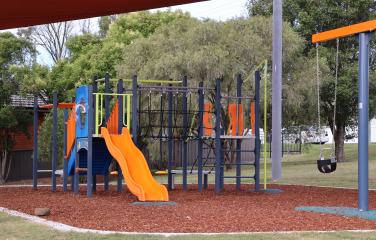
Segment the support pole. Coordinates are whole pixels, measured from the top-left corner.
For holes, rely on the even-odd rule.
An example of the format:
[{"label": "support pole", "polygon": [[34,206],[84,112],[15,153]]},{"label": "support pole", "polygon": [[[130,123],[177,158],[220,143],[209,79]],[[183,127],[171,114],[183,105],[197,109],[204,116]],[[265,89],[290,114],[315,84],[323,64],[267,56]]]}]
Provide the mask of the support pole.
[{"label": "support pole", "polygon": [[216,90],[215,99],[215,151],[215,192],[218,193],[221,191],[221,178],[222,176],[221,171],[222,165],[222,161],[221,154],[222,156],[221,140],[220,135],[221,137],[221,84],[219,79],[216,80],[215,92]]},{"label": "support pole", "polygon": [[[105,97],[104,95],[105,116],[105,120],[104,122],[106,126],[108,120],[110,116],[110,96],[106,95]],[[110,77],[109,73],[106,73],[104,81],[105,83],[105,93],[109,93],[111,92],[110,85]],[[104,175],[104,191],[108,191],[109,189],[109,173],[108,169],[106,169]]]},{"label": "support pole", "polygon": [[57,92],[53,93],[53,119],[52,138],[52,167],[51,178],[52,182],[51,191],[55,192],[56,190],[56,176],[55,172],[57,167],[57,156],[58,158],[57,149],[57,140],[58,122],[58,118],[57,113],[58,107],[58,103]]},{"label": "support pole", "polygon": [[[74,175],[73,182],[74,194],[78,195],[79,193],[79,174],[77,170],[79,167],[79,149],[77,149],[77,150],[74,154],[76,154],[75,161]],[[72,154],[74,153],[70,153]]]},{"label": "support pole", "polygon": [[[118,111],[118,134],[120,134],[122,133],[123,121],[124,110],[123,101],[124,96],[118,96],[118,102],[119,106]],[[117,182],[117,192],[122,192],[122,181],[123,177],[121,169],[118,163],[116,161],[116,168],[118,173]],[[123,81],[121,78],[118,82],[117,89],[117,93],[119,94],[123,94],[123,89],[124,91],[123,85]]]},{"label": "support pole", "polygon": [[368,132],[369,112],[368,114],[369,104],[369,45],[370,37],[371,33],[359,33],[359,82],[358,80],[359,88],[359,95],[358,99],[359,115],[358,132],[359,130],[358,155],[358,209],[361,211],[368,211],[369,206],[368,199],[369,198],[368,193],[369,189],[368,176]]},{"label": "support pole", "polygon": [[[237,113],[236,120],[237,118],[236,129],[236,135],[238,136],[243,134],[241,132],[239,135],[240,120],[242,119],[240,116],[240,107],[242,103],[241,96],[242,98],[242,90],[241,92],[242,84],[242,79],[241,74],[237,74],[237,94],[236,96],[238,97],[237,102],[237,110],[236,115]],[[236,143],[236,177],[237,175],[236,182],[236,188],[239,192],[241,185],[241,148],[242,140],[237,138]]]},{"label": "support pole", "polygon": [[260,72],[256,70],[255,75],[255,176],[254,174],[255,180],[255,191],[259,191],[260,189],[260,148],[261,144],[260,137],[260,83],[261,79]]},{"label": "support pole", "polygon": [[203,136],[204,128],[203,124],[204,98],[204,93],[203,86],[204,86],[203,82],[199,82],[199,86],[198,95],[199,93],[198,104],[199,113],[198,122],[198,139],[197,144],[198,151],[197,156],[198,170],[198,192],[202,192],[203,185],[202,187],[203,173]]},{"label": "support pole", "polygon": [[[173,108],[173,95],[172,91],[169,91],[168,94],[168,190],[172,190],[173,186],[173,178],[172,174],[173,162],[173,128],[172,130],[173,124],[173,118],[172,114]],[[172,84],[169,84],[169,87],[172,87]]]},{"label": "support pole", "polygon": [[38,119],[38,97],[36,96],[34,96],[34,106],[33,111],[34,109],[33,124],[33,189],[36,190],[37,188],[38,174],[37,169],[38,171],[37,161],[38,163],[38,124],[39,126]]},{"label": "support pole", "polygon": [[88,120],[88,139],[87,160],[87,195],[88,197],[92,197],[93,193],[93,129],[94,123],[93,125],[94,120],[93,109],[93,88],[92,86],[88,86],[88,108],[87,106],[88,112]]},{"label": "support pole", "polygon": [[138,113],[137,109],[138,103],[138,88],[137,77],[135,74],[132,79],[132,131],[133,141],[136,146],[137,146],[137,141],[138,123]]},{"label": "support pole", "polygon": [[[188,150],[187,146],[188,136],[188,127],[187,98],[187,89],[183,94],[182,104],[183,122],[183,191],[187,191],[187,178],[188,160]],[[187,87],[188,86],[187,81],[187,76],[183,76],[183,87]]]},{"label": "support pole", "polygon": [[63,161],[63,192],[66,192],[67,190],[68,166],[68,159],[64,159],[67,154],[66,147],[67,149],[67,127],[68,113],[68,109],[65,108],[64,111],[64,133],[63,140],[64,138],[63,145],[63,157],[62,155]]},{"label": "support pole", "polygon": [[281,167],[282,155],[282,136],[281,132],[282,124],[282,4],[283,0],[273,0],[273,56],[272,69],[273,73],[272,76],[273,80],[272,89],[272,153],[272,176],[273,180],[281,179],[282,175],[281,173],[282,165]]}]

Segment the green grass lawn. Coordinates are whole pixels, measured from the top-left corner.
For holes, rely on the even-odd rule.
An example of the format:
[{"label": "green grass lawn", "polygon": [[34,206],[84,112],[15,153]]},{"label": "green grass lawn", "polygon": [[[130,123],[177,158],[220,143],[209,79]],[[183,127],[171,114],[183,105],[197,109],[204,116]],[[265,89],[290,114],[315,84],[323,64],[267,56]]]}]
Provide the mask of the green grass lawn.
[{"label": "green grass lawn", "polygon": [[[0,213],[0,239],[3,240],[7,239],[12,240],[24,239],[41,240],[49,239],[64,240],[78,239],[83,240],[89,240],[103,239],[114,240],[127,239],[131,240],[135,239],[146,240],[154,240],[164,238],[160,236],[134,235],[123,235],[119,234],[107,235],[102,235],[86,233],[61,232],[52,229],[48,227],[35,224],[17,217],[11,217],[3,213]],[[235,235],[197,236],[198,235],[186,236],[172,236],[168,239],[187,240],[195,239],[200,240],[209,240],[214,239],[218,240],[223,239],[245,239],[264,240],[268,239],[275,240],[283,239],[287,240],[300,239],[306,240],[321,239],[335,240],[344,239],[376,239],[376,232],[366,233],[336,232],[334,233],[305,233],[283,234],[261,234]]]},{"label": "green grass lawn", "polygon": [[[281,184],[294,184],[301,185],[324,186],[340,187],[353,188],[357,188],[357,173],[358,169],[357,164],[357,144],[345,144],[345,156],[346,160],[337,164],[337,170],[330,174],[323,174],[318,171],[316,162],[319,157],[320,148],[319,145],[315,145],[303,146],[303,154],[286,155],[283,157],[282,178],[274,183]],[[369,148],[369,187],[376,190],[376,144],[372,144]],[[267,159],[267,183],[271,183],[271,166],[270,159]],[[249,166],[242,169],[242,175],[254,175],[254,168]],[[197,183],[197,175],[188,175],[188,182],[193,184]],[[264,183],[264,160],[262,156],[261,161],[261,182]],[[225,175],[230,176],[235,176],[235,169],[230,170],[226,171]],[[163,183],[167,183],[167,179],[165,176],[161,177],[160,176],[156,178]],[[209,182],[214,184],[214,175],[209,175]],[[176,183],[181,183],[181,176],[176,176]],[[235,183],[235,180],[231,179],[226,179],[226,183]],[[253,183],[253,180],[242,180],[246,183]],[[331,152],[325,152],[327,158]],[[324,147],[331,147],[329,145]]]},{"label": "green grass lawn", "polygon": [[[326,175],[322,174],[317,170],[316,163],[319,153],[319,146],[313,145],[304,148],[303,154],[297,155],[285,155],[283,161],[283,178],[276,183],[283,184],[292,184],[322,186],[345,187],[357,188],[357,144],[347,144],[345,148],[346,161],[339,163],[336,172]],[[94,234],[68,233],[56,231],[44,226],[37,225],[16,217],[12,217],[0,212],[0,239],[160,239],[160,236],[148,236],[134,235],[130,236],[118,235],[106,235],[106,236]],[[195,236],[169,237],[173,239],[274,239],[372,239],[376,239],[376,233],[362,233],[336,232],[334,233],[321,233],[265,234],[235,235],[227,236],[222,235],[214,236]],[[376,189],[376,145],[370,145],[369,166],[370,188]],[[190,175],[188,181],[191,183],[197,183],[197,175]],[[249,168],[244,168],[242,174],[253,174],[253,169]],[[268,160],[267,169],[268,183],[270,183],[270,160]],[[235,170],[226,171],[226,175],[235,175]],[[157,177],[161,182],[166,183],[167,181],[166,177]],[[261,171],[261,179],[263,179],[263,160],[262,158]],[[211,176],[208,181],[213,182],[214,176]],[[180,183],[181,179],[177,177],[176,183]],[[228,181],[230,184],[234,181]]]}]

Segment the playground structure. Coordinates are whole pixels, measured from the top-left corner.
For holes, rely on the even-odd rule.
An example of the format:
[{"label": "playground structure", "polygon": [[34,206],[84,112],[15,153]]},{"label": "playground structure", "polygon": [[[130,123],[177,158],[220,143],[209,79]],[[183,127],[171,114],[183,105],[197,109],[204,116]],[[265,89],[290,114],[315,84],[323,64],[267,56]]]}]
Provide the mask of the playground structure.
[{"label": "playground structure", "polygon": [[[129,190],[141,201],[169,201],[167,188],[155,181],[143,154],[137,146],[139,141],[147,139],[159,140],[161,146],[163,141],[168,141],[167,167],[168,191],[174,188],[174,175],[182,174],[182,187],[185,192],[188,188],[188,174],[197,174],[198,192],[207,187],[209,174],[215,174],[215,191],[220,192],[224,187],[224,179],[236,179],[236,187],[239,191],[243,180],[249,179],[254,180],[255,191],[260,191],[260,134],[259,130],[260,108],[260,72],[256,70],[254,78],[254,96],[242,95],[243,81],[241,75],[236,77],[237,89],[235,95],[221,93],[221,81],[217,79],[214,88],[204,87],[203,81],[196,87],[189,87],[187,77],[183,77],[182,81],[162,80],[140,80],[135,76],[129,80],[110,79],[108,74],[102,79],[94,79],[92,85],[77,88],[74,103],[57,103],[58,93],[53,94],[53,104],[40,106],[34,101],[34,148],[33,171],[33,188],[37,189],[38,169],[37,165],[38,153],[38,120],[37,116],[38,108],[48,108],[52,110],[53,121],[51,190],[56,192],[57,150],[57,109],[64,109],[64,147],[63,192],[68,190],[68,176],[72,176],[71,183],[73,191],[78,195],[79,189],[79,176],[86,176],[87,184],[87,194],[90,198],[96,189],[96,176],[103,175],[105,192],[109,189],[109,168],[113,158],[116,164],[117,182],[117,191],[121,193],[123,177]],[[182,142],[182,159],[181,168],[177,168],[174,159],[174,144],[177,140]],[[188,141],[197,144],[197,157],[193,166],[188,166]],[[229,165],[236,167],[236,176],[226,176],[224,168]],[[151,102],[152,94],[156,94],[160,104],[159,109],[152,109]],[[254,166],[254,173],[242,174],[242,166]],[[253,149],[243,149],[242,144],[244,140],[252,141]],[[235,155],[235,162],[224,162],[227,154]],[[111,82],[117,82],[117,93],[111,92]],[[105,93],[98,92],[98,84],[104,83]],[[246,129],[244,115],[248,116],[249,128]],[[246,162],[241,160],[242,153],[248,157]],[[206,155],[205,150],[213,151],[213,155]],[[230,141],[233,147],[226,147]],[[160,148],[160,161],[163,157]],[[124,88],[130,84],[132,88]],[[195,104],[198,109],[192,109]],[[160,131],[155,135],[155,129]],[[160,115],[156,119],[153,115]],[[149,120],[145,126],[145,119]]]}]

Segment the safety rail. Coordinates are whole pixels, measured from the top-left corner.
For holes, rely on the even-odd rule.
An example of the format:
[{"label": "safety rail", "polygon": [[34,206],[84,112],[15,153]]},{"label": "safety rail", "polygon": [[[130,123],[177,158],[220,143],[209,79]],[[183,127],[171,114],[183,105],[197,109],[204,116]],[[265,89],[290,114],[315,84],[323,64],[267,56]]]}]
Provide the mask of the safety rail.
[{"label": "safety rail", "polygon": [[[122,121],[123,125],[129,129],[131,125],[131,100],[132,94],[128,94],[108,93],[92,93],[95,97],[95,132],[94,130],[95,135],[99,135],[99,128],[102,127],[104,114],[103,115],[104,109],[104,97],[107,96],[118,97],[122,97],[122,101],[123,111]],[[115,104],[118,104],[118,100],[117,103]]]}]

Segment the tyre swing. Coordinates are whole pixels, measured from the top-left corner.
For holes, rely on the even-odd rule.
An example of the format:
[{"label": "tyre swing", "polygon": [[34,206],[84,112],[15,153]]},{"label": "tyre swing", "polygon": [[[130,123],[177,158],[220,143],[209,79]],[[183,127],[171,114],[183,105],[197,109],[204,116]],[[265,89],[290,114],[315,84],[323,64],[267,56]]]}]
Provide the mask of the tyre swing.
[{"label": "tyre swing", "polygon": [[[319,46],[320,45],[316,44],[316,64],[317,64],[316,68],[317,72],[316,71],[317,87],[317,103],[318,125],[319,137],[320,153],[319,160],[317,160],[317,167],[320,172],[325,174],[334,172],[337,167],[337,161],[335,151],[335,143],[334,138],[336,130],[336,112],[337,94],[338,76],[339,54],[339,40],[337,37],[336,48],[336,53],[335,76],[335,87],[334,92],[333,115],[333,142],[330,148],[324,148],[321,139],[321,122],[320,111],[321,113],[320,106],[320,81],[319,58]],[[324,154],[324,150],[331,150],[330,158],[325,158]]]}]

